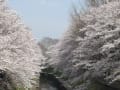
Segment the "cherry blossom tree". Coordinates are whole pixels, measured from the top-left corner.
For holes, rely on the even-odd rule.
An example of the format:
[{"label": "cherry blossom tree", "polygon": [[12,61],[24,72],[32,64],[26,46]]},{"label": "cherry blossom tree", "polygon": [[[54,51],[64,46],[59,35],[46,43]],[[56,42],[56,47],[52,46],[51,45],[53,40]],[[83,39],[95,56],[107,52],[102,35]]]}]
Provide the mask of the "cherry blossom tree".
[{"label": "cherry blossom tree", "polygon": [[38,47],[36,42],[35,39],[31,38],[33,37],[29,28],[25,25],[23,23],[20,18],[14,10],[9,9],[9,7],[7,7],[6,2],[5,0],[0,0],[0,69],[4,71],[9,74],[13,81],[16,85],[16,87],[31,88],[33,88],[33,84],[35,86],[37,83],[39,77],[40,67],[39,67],[41,60],[42,57],[41,52]]}]

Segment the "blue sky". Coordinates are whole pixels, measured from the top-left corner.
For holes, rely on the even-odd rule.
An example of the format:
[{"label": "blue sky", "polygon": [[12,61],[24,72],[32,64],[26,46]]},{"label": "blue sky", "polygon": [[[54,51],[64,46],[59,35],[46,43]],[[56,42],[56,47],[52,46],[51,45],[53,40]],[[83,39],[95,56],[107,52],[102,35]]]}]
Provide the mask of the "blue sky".
[{"label": "blue sky", "polygon": [[[60,38],[63,33],[66,31],[69,24],[70,19],[69,15],[71,10],[72,3],[77,4],[79,0],[9,0],[9,6],[16,10],[20,16],[21,16],[23,20],[32,30],[32,32],[35,38],[39,40],[44,37]],[[80,0],[80,4],[82,7],[84,0]]]}]

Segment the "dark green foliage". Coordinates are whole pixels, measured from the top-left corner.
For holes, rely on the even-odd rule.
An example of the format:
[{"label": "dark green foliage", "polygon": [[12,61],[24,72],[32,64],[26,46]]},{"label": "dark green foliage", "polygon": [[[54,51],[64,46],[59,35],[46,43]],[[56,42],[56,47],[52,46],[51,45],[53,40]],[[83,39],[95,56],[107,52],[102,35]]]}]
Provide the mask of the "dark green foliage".
[{"label": "dark green foliage", "polygon": [[61,79],[65,81],[66,81],[70,78],[67,76],[62,76]]},{"label": "dark green foliage", "polygon": [[52,67],[50,66],[44,69],[42,69],[42,72],[55,75],[56,77],[60,77],[62,74],[62,72],[58,70],[56,70]]},{"label": "dark green foliage", "polygon": [[40,84],[43,85],[43,84],[47,85],[47,84],[51,85],[51,86],[56,88],[58,90],[67,90],[62,83],[63,82],[59,82],[61,81],[57,78],[59,77],[59,79],[62,75],[62,72],[58,70],[55,70],[52,66],[51,68],[50,66],[42,70],[42,72],[40,74]]},{"label": "dark green foliage", "polygon": [[40,76],[40,81],[43,85],[43,83],[47,83],[56,88],[58,89],[56,90],[67,90],[63,85],[54,75],[45,73],[41,73]]},{"label": "dark green foliage", "polygon": [[46,67],[48,68],[42,69],[42,72],[51,73],[55,72],[54,71],[54,68],[50,67]]}]

